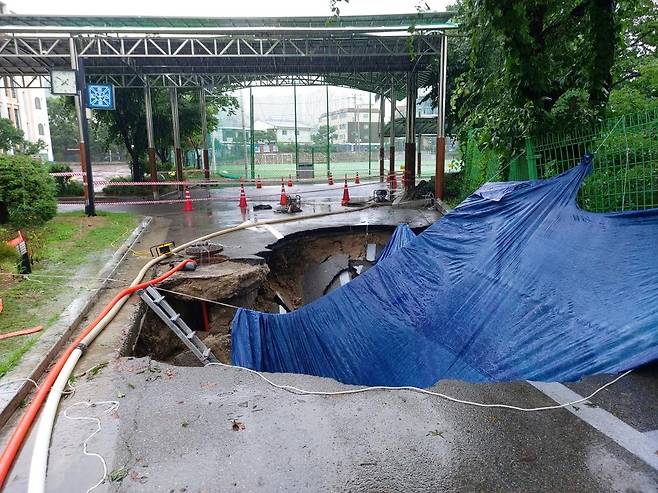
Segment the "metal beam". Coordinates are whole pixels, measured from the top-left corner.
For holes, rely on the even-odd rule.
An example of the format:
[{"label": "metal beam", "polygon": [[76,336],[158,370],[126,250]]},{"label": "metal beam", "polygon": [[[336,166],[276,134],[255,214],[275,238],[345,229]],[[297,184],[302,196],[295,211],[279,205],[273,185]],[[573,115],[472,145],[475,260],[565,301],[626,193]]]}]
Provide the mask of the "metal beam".
[{"label": "metal beam", "polygon": [[95,216],[95,196],[93,174],[90,149],[86,101],[85,69],[84,61],[77,58],[75,42],[72,38],[70,41],[70,50],[71,56],[70,60],[71,68],[76,71],[76,77],[77,93],[74,98],[78,122],[79,134],[79,145],[81,166],[85,191],[85,213],[89,216]]},{"label": "metal beam", "polygon": [[406,116],[405,158],[404,182],[406,190],[412,190],[415,186],[415,163],[416,145],[415,141],[416,131],[415,127],[416,119],[416,101],[417,97],[416,76],[414,72],[408,72],[407,77]]},{"label": "metal beam", "polygon": [[[150,176],[151,182],[157,182],[158,180],[156,160],[156,155],[154,134],[153,121],[152,100],[150,87],[146,86],[144,89],[145,101],[145,115],[146,119],[147,141],[148,148],[147,148]],[[152,186],[152,192],[154,200],[159,200],[159,194],[157,185]]]},{"label": "metal beam", "polygon": [[199,91],[200,114],[202,129],[201,127],[202,139],[202,161],[205,179],[210,180],[210,173],[208,149],[208,140],[207,117],[206,90],[200,86]]},{"label": "metal beam", "polygon": [[[183,180],[183,172],[182,153],[180,137],[180,127],[177,88],[170,88],[170,101],[172,117],[173,140],[174,148],[174,154],[176,169],[176,177],[177,181],[182,182]],[[184,190],[183,185],[178,184],[179,198],[182,199],[184,194]]]},{"label": "metal beam", "polygon": [[385,138],[384,134],[385,120],[385,97],[383,91],[380,95],[380,104],[379,127],[379,140],[380,144],[379,151],[379,166],[380,182],[384,183],[385,173]]},{"label": "metal beam", "polygon": [[447,37],[443,35],[441,43],[441,51],[439,75],[438,83],[437,120],[436,154],[435,173],[435,197],[442,200],[444,196],[445,149],[445,111],[446,93],[447,71]]},{"label": "metal beam", "polygon": [[329,87],[330,86],[326,85],[326,123],[327,135],[326,140],[327,140],[326,144],[327,174],[328,177],[331,171],[330,168],[331,159],[330,157],[331,151],[330,147],[331,147],[330,121],[329,108]]},{"label": "metal beam", "polygon": [[389,179],[392,184],[395,184],[395,115],[396,107],[395,88],[395,84],[396,83],[392,82],[390,88],[390,124],[391,128],[390,130],[389,159]]}]

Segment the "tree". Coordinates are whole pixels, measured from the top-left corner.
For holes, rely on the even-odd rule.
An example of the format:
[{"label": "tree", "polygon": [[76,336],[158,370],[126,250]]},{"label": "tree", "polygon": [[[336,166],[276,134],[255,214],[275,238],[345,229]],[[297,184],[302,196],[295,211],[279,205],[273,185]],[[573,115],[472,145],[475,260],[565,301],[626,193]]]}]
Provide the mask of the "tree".
[{"label": "tree", "polygon": [[51,142],[53,156],[55,161],[64,161],[66,157],[65,151],[68,149],[73,149],[78,147],[78,125],[74,107],[72,101],[68,102],[66,97],[59,96],[55,97],[47,98],[47,103]]},{"label": "tree", "polygon": [[254,130],[254,138],[255,142],[259,143],[263,143],[272,144],[277,142],[276,130],[272,128],[265,130]]},{"label": "tree", "polygon": [[628,113],[658,108],[658,4],[651,0],[635,0],[620,3],[618,12],[622,29],[622,35],[616,61],[613,70],[613,89],[611,93],[608,111],[611,115]]},{"label": "tree", "polygon": [[539,135],[547,131],[570,130],[603,118],[613,81],[612,71],[620,33],[620,24],[614,0],[576,0],[568,2],[554,2],[547,0],[520,1],[484,0],[464,0],[459,6],[458,22],[470,41],[468,70],[459,78],[452,99],[452,105],[458,112],[460,141],[464,142],[469,131],[476,128],[481,129],[479,138],[508,158],[521,148],[525,137]]},{"label": "tree", "polygon": [[10,119],[0,118],[0,150],[7,152],[11,151],[16,154],[33,155],[37,154],[46,147],[44,142],[40,139],[36,142],[27,141],[24,137],[24,132],[20,129],[14,126]]},{"label": "tree", "polygon": [[312,134],[312,141],[315,146],[327,146],[327,134],[329,134],[329,138],[330,144],[336,136],[336,127],[334,126],[321,125],[316,133]]},{"label": "tree", "polygon": [[[143,176],[143,163],[146,155],[147,145],[144,93],[143,89],[116,89],[116,107],[114,111],[97,112],[97,124],[107,127],[107,138],[109,142],[122,143],[129,154],[133,179],[141,180]],[[171,158],[170,150],[173,144],[172,136],[173,128],[168,90],[156,89],[152,91],[153,122],[156,152],[162,162],[169,162]],[[195,150],[197,154],[202,142],[198,91],[180,91],[178,99],[181,145],[184,150]],[[208,131],[212,130],[217,124],[216,114],[222,107],[232,113],[237,106],[237,100],[218,89],[214,89],[206,95]]]}]

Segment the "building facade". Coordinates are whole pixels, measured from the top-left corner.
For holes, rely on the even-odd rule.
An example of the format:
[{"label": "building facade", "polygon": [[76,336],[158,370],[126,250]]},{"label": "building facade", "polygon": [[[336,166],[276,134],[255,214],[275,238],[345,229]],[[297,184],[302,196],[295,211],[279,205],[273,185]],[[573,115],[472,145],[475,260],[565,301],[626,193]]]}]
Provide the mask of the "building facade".
[{"label": "building facade", "polygon": [[[276,142],[280,144],[283,143],[295,143],[295,121],[276,120],[278,121],[273,121],[255,122],[255,129],[273,129],[276,133]],[[298,144],[307,144],[312,142],[312,126],[299,122],[297,124],[297,140]]]},{"label": "building facade", "polygon": [[[370,141],[373,142],[378,141],[378,133],[379,109],[373,103],[372,107],[367,104],[359,104],[355,106],[343,107],[329,112],[329,126],[335,128],[334,137],[332,141],[335,144],[366,144]],[[326,126],[327,114],[323,112],[318,122],[318,126]]]},{"label": "building facade", "polygon": [[53,157],[46,98],[48,90],[42,89],[20,89],[15,87],[13,81],[4,76],[0,90],[0,117],[9,119],[15,127],[23,131],[25,139],[31,142],[43,141],[46,147],[39,154],[44,161],[52,161]]}]

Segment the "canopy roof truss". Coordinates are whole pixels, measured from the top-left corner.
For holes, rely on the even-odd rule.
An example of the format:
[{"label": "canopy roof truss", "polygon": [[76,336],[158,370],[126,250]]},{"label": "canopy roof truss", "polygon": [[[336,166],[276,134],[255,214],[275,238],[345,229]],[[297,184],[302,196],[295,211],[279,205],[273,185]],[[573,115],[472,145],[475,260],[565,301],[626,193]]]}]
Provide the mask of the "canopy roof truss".
[{"label": "canopy roof truss", "polygon": [[49,74],[52,69],[71,67],[71,60],[76,56],[84,61],[88,82],[109,82],[118,87],[235,87],[336,84],[381,93],[390,91],[391,85],[396,86],[396,97],[403,97],[403,79],[405,73],[427,71],[432,59],[441,54],[441,43],[446,31],[457,26],[448,22],[450,13],[425,13],[412,15],[342,17],[331,22],[325,17],[296,18],[228,19],[166,18],[0,16],[0,76],[12,77],[17,87],[50,87]]}]

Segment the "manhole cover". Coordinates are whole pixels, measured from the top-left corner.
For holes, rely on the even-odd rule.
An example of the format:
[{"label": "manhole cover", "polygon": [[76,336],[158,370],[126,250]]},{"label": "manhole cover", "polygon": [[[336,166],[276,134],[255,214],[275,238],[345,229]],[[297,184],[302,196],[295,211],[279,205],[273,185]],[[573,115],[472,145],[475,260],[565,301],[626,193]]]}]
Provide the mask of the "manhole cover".
[{"label": "manhole cover", "polygon": [[225,256],[219,255],[224,249],[222,244],[207,242],[201,242],[190,246],[185,249],[186,256],[196,258],[202,263],[212,263],[225,260]]}]

